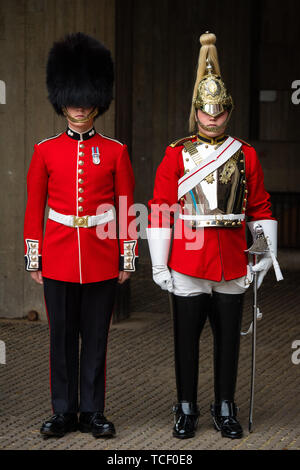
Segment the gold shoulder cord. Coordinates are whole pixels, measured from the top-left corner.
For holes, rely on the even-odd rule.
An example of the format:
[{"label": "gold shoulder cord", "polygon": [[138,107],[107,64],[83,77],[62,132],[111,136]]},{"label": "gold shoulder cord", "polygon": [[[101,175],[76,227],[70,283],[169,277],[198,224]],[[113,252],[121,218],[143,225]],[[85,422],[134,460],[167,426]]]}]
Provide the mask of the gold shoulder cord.
[{"label": "gold shoulder cord", "polygon": [[187,140],[183,145],[186,151],[192,156],[198,154],[198,152],[193,142],[189,140]]}]

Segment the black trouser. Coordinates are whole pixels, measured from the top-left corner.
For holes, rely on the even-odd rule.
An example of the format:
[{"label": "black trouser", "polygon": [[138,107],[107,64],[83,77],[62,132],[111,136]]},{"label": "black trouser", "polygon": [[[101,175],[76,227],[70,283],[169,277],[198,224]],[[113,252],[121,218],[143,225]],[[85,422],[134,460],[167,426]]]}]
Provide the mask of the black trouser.
[{"label": "black trouser", "polygon": [[238,363],[241,325],[244,294],[224,294],[213,292],[212,295],[208,294],[186,297],[173,295],[173,307],[175,367],[178,401],[197,402],[198,375],[199,361],[199,339],[208,315],[214,338],[214,370],[215,402],[218,403],[222,400],[234,401],[234,396],[236,383]]},{"label": "black trouser", "polygon": [[50,279],[44,277],[44,293],[50,329],[50,372],[52,407],[54,413],[78,412],[79,343],[79,336],[81,336],[80,375],[80,406],[79,411],[84,412],[103,411],[105,400],[105,375],[107,339],[114,302],[117,278],[94,283],[83,284],[59,281]]}]

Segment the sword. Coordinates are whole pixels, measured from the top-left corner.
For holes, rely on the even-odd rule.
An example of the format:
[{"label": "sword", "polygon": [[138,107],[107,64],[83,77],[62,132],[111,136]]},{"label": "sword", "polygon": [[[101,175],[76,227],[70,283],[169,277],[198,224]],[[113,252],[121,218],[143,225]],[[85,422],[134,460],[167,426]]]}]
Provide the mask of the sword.
[{"label": "sword", "polygon": [[[253,319],[251,324],[247,332],[243,332],[240,334],[244,336],[252,332],[252,357],[251,376],[250,399],[249,415],[248,428],[250,433],[252,432],[253,424],[254,395],[255,389],[256,356],[256,346],[257,324],[257,320],[262,319],[262,314],[258,308],[257,295],[257,277],[258,273],[252,270],[253,280]],[[253,256],[253,261],[252,266],[256,265],[256,259],[257,255],[260,255],[269,251],[269,248],[266,240],[264,234],[262,227],[259,224],[255,229],[255,237],[254,242],[250,248],[246,251]]]},{"label": "sword", "polygon": [[[255,383],[256,359],[256,344],[257,322],[258,307],[257,304],[257,272],[254,272],[253,283],[253,321],[252,326],[253,324],[252,331],[252,356],[251,377],[250,400],[249,417],[248,428],[250,433],[252,432],[253,418],[254,399]],[[254,263],[255,264],[257,256],[253,255]]]}]

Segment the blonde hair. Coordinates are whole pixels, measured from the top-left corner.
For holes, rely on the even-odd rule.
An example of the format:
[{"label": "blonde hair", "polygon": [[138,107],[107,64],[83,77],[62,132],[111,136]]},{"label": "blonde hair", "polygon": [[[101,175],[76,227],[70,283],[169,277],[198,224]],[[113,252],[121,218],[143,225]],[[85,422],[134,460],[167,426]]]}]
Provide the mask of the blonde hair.
[{"label": "blonde hair", "polygon": [[189,124],[189,128],[190,132],[194,131],[196,127],[194,101],[197,95],[198,86],[200,81],[206,74],[207,59],[208,59],[213,68],[212,70],[216,75],[220,75],[220,70],[217,51],[215,44],[216,42],[216,38],[215,34],[207,32],[200,36],[200,42],[201,46],[199,55],[197,72],[196,79],[193,92],[191,109],[190,113]]}]

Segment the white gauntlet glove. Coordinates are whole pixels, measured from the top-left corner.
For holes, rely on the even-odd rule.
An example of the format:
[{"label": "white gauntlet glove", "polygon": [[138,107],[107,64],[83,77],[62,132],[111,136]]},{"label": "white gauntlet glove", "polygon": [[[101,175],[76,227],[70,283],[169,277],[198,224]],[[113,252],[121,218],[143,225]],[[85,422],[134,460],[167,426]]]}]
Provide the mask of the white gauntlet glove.
[{"label": "white gauntlet glove", "polygon": [[264,254],[261,260],[253,266],[252,267],[252,272],[258,272],[257,285],[258,289],[261,285],[265,276],[272,265],[272,259],[268,252],[267,254]]},{"label": "white gauntlet glove", "polygon": [[155,283],[161,287],[161,289],[171,292],[173,291],[173,283],[171,275],[167,265],[169,255],[170,245],[171,241],[172,229],[162,228],[147,228],[146,230],[150,253],[152,264],[152,269],[153,279]]},{"label": "white gauntlet glove", "polygon": [[167,266],[153,266],[152,269],[153,279],[156,284],[160,286],[162,290],[167,290],[170,292],[174,291],[173,290],[173,283],[172,279],[171,274]]},{"label": "white gauntlet glove", "polygon": [[252,234],[254,241],[255,237],[255,228],[259,225],[262,227],[269,251],[263,254],[259,262],[252,267],[252,272],[258,272],[257,287],[259,288],[261,285],[265,276],[272,265],[273,264],[277,281],[282,280],[283,278],[279,265],[276,258],[277,254],[277,226],[278,224],[276,220],[260,220],[258,221],[250,222],[247,224]]}]

